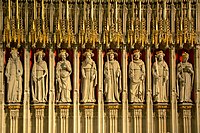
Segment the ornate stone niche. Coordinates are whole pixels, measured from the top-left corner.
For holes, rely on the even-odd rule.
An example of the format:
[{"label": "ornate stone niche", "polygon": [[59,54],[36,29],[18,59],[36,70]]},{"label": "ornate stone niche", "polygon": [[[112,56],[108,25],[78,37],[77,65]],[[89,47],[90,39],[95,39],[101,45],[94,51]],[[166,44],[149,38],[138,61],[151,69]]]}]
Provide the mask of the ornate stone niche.
[{"label": "ornate stone niche", "polygon": [[20,57],[21,54],[19,55],[18,49],[14,48],[12,48],[10,52],[10,56],[6,65],[5,74],[7,81],[6,87],[7,93],[7,100],[5,100],[9,103],[20,103],[22,100],[23,86],[23,82],[22,78],[23,74],[23,66]]},{"label": "ornate stone niche", "polygon": [[129,64],[128,72],[129,78],[129,103],[140,103],[144,102],[145,96],[145,75],[146,77],[145,68],[146,70],[144,62],[140,59],[141,54],[139,50],[134,50],[132,55],[131,56],[131,60]]},{"label": "ornate stone niche", "polygon": [[153,83],[152,81],[153,87],[153,101],[156,102],[161,103],[161,102],[165,103],[168,102],[169,98],[169,70],[168,65],[164,59],[165,53],[161,50],[159,51],[157,51],[155,56],[155,60],[153,64],[152,69]]},{"label": "ornate stone niche", "polygon": [[122,75],[120,65],[118,61],[118,60],[115,59],[115,56],[119,55],[111,49],[107,52],[106,57],[107,59],[104,65],[104,86],[105,102],[110,103],[117,103],[121,102],[120,98],[120,94],[122,91],[122,81],[121,77]]},{"label": "ornate stone niche", "polygon": [[97,84],[97,69],[96,64],[94,60],[91,58],[95,55],[92,52],[92,50],[88,49],[83,53],[83,56],[86,58],[82,61],[81,66],[81,90],[82,98],[81,102],[86,103],[94,103],[96,102],[95,95],[95,90],[96,90],[95,88]]},{"label": "ornate stone niche", "polygon": [[37,50],[34,54],[34,61],[31,72],[31,89],[33,101],[35,103],[42,103],[47,102],[48,96],[48,78],[48,67],[46,61],[44,60],[45,54],[43,51],[44,50]]},{"label": "ornate stone niche", "polygon": [[72,68],[70,61],[66,59],[69,55],[66,51],[67,50],[61,50],[58,55],[59,59],[60,58],[62,59],[58,61],[56,65],[56,75],[55,73],[56,77],[56,102],[68,103],[72,102],[71,98],[72,84],[71,80]]},{"label": "ornate stone niche", "polygon": [[194,71],[193,66],[189,61],[188,59],[190,58],[189,55],[190,54],[186,52],[182,52],[181,56],[180,57],[180,61],[177,65],[177,95],[179,99],[179,102],[182,103],[191,103],[192,101],[192,92],[194,84],[194,78],[195,74]]}]

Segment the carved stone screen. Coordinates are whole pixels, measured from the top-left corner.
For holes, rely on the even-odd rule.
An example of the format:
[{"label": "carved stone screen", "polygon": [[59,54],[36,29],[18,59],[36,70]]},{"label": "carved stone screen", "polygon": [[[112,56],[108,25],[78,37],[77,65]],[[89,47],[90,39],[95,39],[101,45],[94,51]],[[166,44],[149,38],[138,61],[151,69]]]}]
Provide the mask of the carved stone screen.
[{"label": "carved stone screen", "polygon": [[0,133],[200,133],[200,20],[200,1],[196,0],[0,0]]}]

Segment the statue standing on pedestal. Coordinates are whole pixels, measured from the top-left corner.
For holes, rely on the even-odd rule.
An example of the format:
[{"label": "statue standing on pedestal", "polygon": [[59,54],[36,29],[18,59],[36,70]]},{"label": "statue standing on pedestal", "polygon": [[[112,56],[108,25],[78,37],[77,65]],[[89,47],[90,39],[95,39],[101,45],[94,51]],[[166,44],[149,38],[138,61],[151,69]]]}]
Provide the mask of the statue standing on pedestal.
[{"label": "statue standing on pedestal", "polygon": [[180,102],[192,102],[191,99],[191,94],[193,86],[194,77],[194,73],[193,69],[192,64],[188,62],[189,56],[189,54],[185,52],[185,53],[182,54],[182,62],[180,62],[177,66],[177,75],[178,83],[177,81],[178,87],[179,92],[180,90]]},{"label": "statue standing on pedestal", "polygon": [[81,90],[82,94],[82,98],[81,102],[88,103],[92,103],[96,101],[95,98],[95,87],[97,84],[97,74],[96,65],[94,61],[93,61],[91,57],[94,56],[94,55],[91,50],[88,49],[83,55],[84,57],[85,55],[85,59],[82,63],[81,67],[82,79]]},{"label": "statue standing on pedestal", "polygon": [[134,50],[133,53],[132,61],[130,62],[129,66],[129,70],[130,86],[130,101],[131,103],[136,102],[144,102],[145,88],[145,67],[144,63],[140,58],[141,53],[140,52],[139,50]]},{"label": "statue standing on pedestal", "polygon": [[11,55],[11,56],[8,61],[6,68],[5,74],[7,78],[7,90],[8,88],[7,95],[7,100],[9,103],[14,102],[12,103],[17,102],[21,102],[22,92],[22,79],[23,69],[22,64],[18,55],[18,53],[17,49],[13,48],[10,53]]},{"label": "statue standing on pedestal", "polygon": [[154,102],[168,102],[168,84],[169,72],[167,63],[165,62],[163,58],[166,55],[162,52],[164,51],[158,51],[157,53],[156,51],[155,61],[152,67],[153,83],[153,92]]},{"label": "statue standing on pedestal", "polygon": [[57,83],[56,81],[57,87],[57,102],[70,102],[72,101],[70,97],[70,92],[72,89],[71,81],[70,76],[72,72],[71,64],[67,59],[66,61],[66,56],[67,58],[68,54],[65,50],[61,50],[61,51],[58,56],[59,56],[62,60],[57,63],[56,70],[56,79]]},{"label": "statue standing on pedestal", "polygon": [[105,91],[104,91],[106,99],[105,102],[120,102],[120,94],[122,90],[121,85],[121,73],[120,66],[118,61],[114,59],[114,56],[118,54],[112,50],[110,50],[107,54],[107,62],[105,62],[104,70],[105,80],[104,78]]},{"label": "statue standing on pedestal", "polygon": [[[41,50],[40,50],[36,52],[34,56],[34,62],[32,70],[31,80],[31,84],[32,92],[33,102],[37,103],[38,102],[45,102],[47,101],[48,85],[48,71],[47,64],[43,59],[43,58],[45,55],[45,53]],[[37,56],[37,61],[36,59]]]}]

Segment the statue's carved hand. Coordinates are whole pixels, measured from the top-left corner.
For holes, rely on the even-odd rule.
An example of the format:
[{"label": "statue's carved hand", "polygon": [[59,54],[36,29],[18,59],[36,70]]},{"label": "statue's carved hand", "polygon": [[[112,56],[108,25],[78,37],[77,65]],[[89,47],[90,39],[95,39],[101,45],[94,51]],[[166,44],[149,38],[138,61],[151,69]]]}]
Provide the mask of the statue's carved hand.
[{"label": "statue's carved hand", "polygon": [[111,79],[111,76],[107,76],[106,79],[109,80]]},{"label": "statue's carved hand", "polygon": [[141,76],[140,79],[143,80],[144,80],[144,76]]},{"label": "statue's carved hand", "polygon": [[61,80],[59,79],[57,79],[58,83],[61,84]]},{"label": "statue's carved hand", "polygon": [[120,72],[117,72],[117,75],[115,76],[119,77],[120,76]]},{"label": "statue's carved hand", "polygon": [[185,81],[184,78],[180,77],[180,82],[184,82]]},{"label": "statue's carved hand", "polygon": [[37,82],[35,81],[37,81],[36,77],[33,77],[33,81]]},{"label": "statue's carved hand", "polygon": [[160,77],[156,74],[155,73],[154,78],[158,79]]},{"label": "statue's carved hand", "polygon": [[95,75],[94,74],[91,78],[93,81],[95,79]]},{"label": "statue's carved hand", "polygon": [[10,77],[7,77],[7,81],[9,82],[10,81]]},{"label": "statue's carved hand", "polygon": [[86,78],[86,75],[83,75],[83,78]]}]

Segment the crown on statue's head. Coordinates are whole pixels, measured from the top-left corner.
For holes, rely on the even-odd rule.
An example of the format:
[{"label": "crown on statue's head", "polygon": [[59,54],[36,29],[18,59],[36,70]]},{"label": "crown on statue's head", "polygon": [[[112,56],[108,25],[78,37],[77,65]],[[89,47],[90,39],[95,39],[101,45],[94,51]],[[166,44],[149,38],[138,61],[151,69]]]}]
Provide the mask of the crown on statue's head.
[{"label": "crown on statue's head", "polygon": [[59,51],[61,52],[57,55],[60,57],[63,55],[66,55],[67,58],[69,55],[66,51],[66,50],[63,49]]}]

